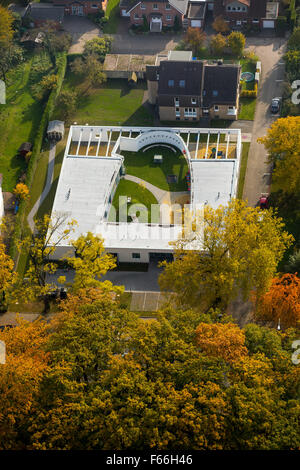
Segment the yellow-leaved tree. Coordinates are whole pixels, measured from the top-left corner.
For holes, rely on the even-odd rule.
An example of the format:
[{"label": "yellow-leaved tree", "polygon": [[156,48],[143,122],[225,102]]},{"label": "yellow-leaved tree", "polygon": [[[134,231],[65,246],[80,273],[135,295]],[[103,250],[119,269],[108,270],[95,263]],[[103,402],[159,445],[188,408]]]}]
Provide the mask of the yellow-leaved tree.
[{"label": "yellow-leaved tree", "polygon": [[258,139],[258,141],[264,145],[268,153],[268,161],[274,165],[273,178],[274,185],[285,193],[290,194],[299,191],[300,183],[300,159],[299,154],[300,150],[300,116],[290,116],[288,117],[279,119],[274,122],[268,131],[266,136]]},{"label": "yellow-leaved tree", "polygon": [[241,291],[245,299],[249,298],[250,293],[254,288],[259,296],[268,289],[270,282],[276,271],[277,265],[293,238],[284,229],[284,225],[281,219],[275,216],[271,210],[263,212],[257,208],[248,207],[246,201],[236,200],[231,200],[227,206],[220,206],[216,210],[206,205],[203,216],[197,216],[194,231],[184,233],[182,238],[175,245],[175,261],[170,263],[164,262],[164,270],[159,279],[162,290],[175,293],[174,300],[178,306],[196,308],[206,312],[211,308],[224,307]]}]

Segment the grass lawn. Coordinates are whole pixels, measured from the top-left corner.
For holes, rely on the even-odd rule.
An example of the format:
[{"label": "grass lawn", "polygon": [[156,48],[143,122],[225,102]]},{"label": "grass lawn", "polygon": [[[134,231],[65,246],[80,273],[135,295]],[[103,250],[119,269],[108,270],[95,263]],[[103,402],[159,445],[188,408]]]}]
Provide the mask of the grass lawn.
[{"label": "grass lawn", "polygon": [[240,98],[240,107],[238,117],[238,119],[243,120],[254,120],[256,105],[256,98],[249,98],[244,97]]},{"label": "grass lawn", "polygon": [[[121,179],[119,183],[113,200],[112,205],[115,209],[117,214],[117,221],[119,221],[120,197],[131,197],[131,203],[127,204],[126,199],[124,204],[122,200],[122,206],[127,205],[127,209],[129,213],[131,206],[134,215],[136,213],[139,218],[139,221],[144,223],[151,222],[151,205],[157,205],[158,202],[154,196],[150,191],[138,184],[129,180]],[[146,211],[137,212],[132,206],[135,204],[143,204],[147,209],[147,213]],[[113,212],[112,209],[109,215],[109,220],[113,221]],[[154,214],[154,222],[159,222],[159,216]],[[132,221],[131,217],[128,214],[127,220],[128,222]]]},{"label": "grass lawn", "polygon": [[[185,175],[188,170],[187,162],[184,156],[176,149],[176,154],[170,149],[163,147],[156,147],[143,152],[122,152],[125,158],[124,163],[127,174],[136,176],[164,190],[171,191],[187,191],[187,185]],[[153,158],[155,154],[160,154],[163,156],[163,160],[162,164],[157,164],[153,163]],[[166,177],[168,175],[177,175],[177,183],[168,184]]]},{"label": "grass lawn", "polygon": [[[138,83],[134,88],[128,86],[127,80],[117,79],[111,79],[105,84],[98,88],[92,88],[86,89],[85,84],[68,72],[64,84],[64,88],[77,89],[81,97],[78,104],[76,112],[72,118],[72,122],[76,121],[78,124],[105,125],[130,125],[149,126],[153,125],[153,118],[142,104],[144,93],[146,89],[146,84],[142,82]],[[57,117],[61,117],[59,108],[56,112]]]},{"label": "grass lawn", "polygon": [[7,88],[7,105],[0,105],[0,171],[3,175],[3,191],[12,191],[16,184],[20,175],[26,168],[26,163],[23,157],[17,156],[17,151],[19,147],[23,142],[28,141],[33,143],[34,138],[40,122],[44,106],[42,103],[36,101],[31,95],[29,84],[30,71],[33,59],[31,58],[25,62],[11,72],[8,76],[8,83],[12,82]]},{"label": "grass lawn", "polygon": [[113,34],[117,32],[118,23],[120,18],[119,0],[108,0],[108,2],[105,13],[105,17],[107,17],[109,21],[108,22],[103,28],[103,32],[107,34]]},{"label": "grass lawn", "polygon": [[250,147],[250,143],[243,143],[242,146],[242,152],[240,165],[240,169],[238,185],[237,198],[242,199],[246,172],[247,166],[248,156]]}]

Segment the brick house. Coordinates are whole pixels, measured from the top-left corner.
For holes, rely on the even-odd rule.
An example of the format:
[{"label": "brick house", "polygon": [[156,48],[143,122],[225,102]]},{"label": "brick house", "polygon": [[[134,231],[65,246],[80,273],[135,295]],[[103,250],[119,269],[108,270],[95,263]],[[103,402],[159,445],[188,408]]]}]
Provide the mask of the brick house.
[{"label": "brick house", "polygon": [[215,0],[213,12],[215,18],[221,16],[227,21],[231,29],[239,29],[248,24],[253,25],[257,25],[260,29],[265,28],[275,28],[275,21],[278,15],[279,6],[279,2],[272,2],[265,0]]},{"label": "brick house", "polygon": [[149,103],[158,105],[160,120],[165,121],[197,121],[202,118],[236,120],[238,115],[239,97],[240,66],[236,65],[210,64],[203,61],[175,61],[169,60],[160,62],[159,66],[147,66],[146,71]]},{"label": "brick house", "polygon": [[176,15],[180,24],[185,30],[189,27],[203,28],[205,24],[205,20],[208,11],[212,11],[215,18],[221,16],[228,22],[231,29],[240,29],[246,24],[257,25],[261,28],[274,28],[279,8],[279,2],[263,0],[156,0],[120,0],[120,16],[129,18],[130,25],[143,25],[143,19],[145,16],[152,32],[160,32],[162,27],[173,26]]},{"label": "brick house", "polygon": [[53,6],[60,6],[64,7],[64,11],[65,15],[82,16],[86,16],[89,14],[94,14],[101,10],[105,10],[106,8],[107,0],[102,1],[100,0],[78,0],[80,1],[72,0],[53,0]]},{"label": "brick house", "polygon": [[163,26],[165,27],[174,25],[176,15],[181,26],[185,15],[186,15],[188,6],[188,0],[152,0],[154,1],[145,0],[141,1],[137,0],[121,0],[120,5],[120,13],[122,17],[130,17],[130,25],[143,25],[143,18],[146,17],[151,32],[160,32]]}]

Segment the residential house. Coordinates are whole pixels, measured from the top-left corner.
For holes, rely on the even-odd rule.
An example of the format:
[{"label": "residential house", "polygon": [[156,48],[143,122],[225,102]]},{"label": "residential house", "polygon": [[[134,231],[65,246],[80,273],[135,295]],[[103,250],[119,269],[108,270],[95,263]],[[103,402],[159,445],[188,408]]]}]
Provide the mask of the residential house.
[{"label": "residential house", "polygon": [[204,61],[193,60],[187,61],[175,61],[169,60],[160,62],[159,66],[147,66],[146,72],[148,89],[148,98],[150,103],[158,105],[160,120],[165,121],[198,121],[203,118],[236,120],[238,115],[239,97],[240,65],[223,65],[222,61],[215,64],[210,64]]},{"label": "residential house", "polygon": [[202,28],[205,26],[205,20],[209,11],[213,12],[214,17],[222,16],[228,22],[231,29],[242,29],[245,24],[256,25],[260,28],[274,28],[278,14],[279,6],[279,2],[275,1],[259,0],[120,0],[120,13],[122,17],[128,17],[130,25],[142,26],[146,17],[151,32],[160,32],[163,27],[170,27],[174,26],[175,17],[177,17],[181,26],[185,29],[189,27]]},{"label": "residential house", "polygon": [[53,25],[55,25],[56,29],[61,29],[62,27],[64,16],[64,9],[60,6],[55,6],[51,3],[29,3],[24,14],[24,18],[29,18],[32,24],[31,25],[32,27],[39,28],[45,24],[46,22],[51,21]]},{"label": "residential house", "polygon": [[248,24],[255,25],[260,28],[274,28],[278,14],[279,6],[279,2],[272,2],[265,0],[215,0],[213,12],[215,18],[221,16],[227,21],[231,29],[239,29]]},{"label": "residential house", "polygon": [[120,11],[122,17],[130,17],[130,25],[143,25],[144,17],[145,17],[149,25],[151,32],[160,32],[163,26],[166,27],[170,27],[174,26],[175,19],[177,15],[179,25],[183,25],[183,21],[188,9],[188,0],[155,0],[151,1],[147,0],[120,0]]},{"label": "residential house", "polygon": [[102,10],[106,10],[107,0],[78,0],[80,1],[72,0],[53,0],[53,6],[63,6],[64,8],[65,15],[82,16],[86,16],[89,14],[94,14]]}]

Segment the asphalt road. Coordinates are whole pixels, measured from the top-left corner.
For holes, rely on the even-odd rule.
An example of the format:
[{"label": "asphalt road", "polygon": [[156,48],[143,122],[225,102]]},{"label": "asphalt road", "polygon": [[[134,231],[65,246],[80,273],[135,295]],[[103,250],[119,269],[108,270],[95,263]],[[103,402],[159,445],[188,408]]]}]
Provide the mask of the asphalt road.
[{"label": "asphalt road", "polygon": [[272,37],[274,38],[252,38],[247,40],[247,48],[253,51],[259,56],[262,63],[262,75],[260,83],[254,122],[252,132],[252,139],[249,152],[243,197],[248,200],[249,205],[255,206],[257,203],[262,193],[269,192],[270,180],[270,165],[266,164],[267,154],[263,145],[257,142],[258,138],[266,135],[268,129],[279,116],[272,115],[270,111],[270,104],[273,97],[282,96],[282,88],[284,76],[284,68],[283,57],[286,41],[284,38]]}]

